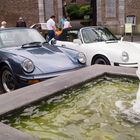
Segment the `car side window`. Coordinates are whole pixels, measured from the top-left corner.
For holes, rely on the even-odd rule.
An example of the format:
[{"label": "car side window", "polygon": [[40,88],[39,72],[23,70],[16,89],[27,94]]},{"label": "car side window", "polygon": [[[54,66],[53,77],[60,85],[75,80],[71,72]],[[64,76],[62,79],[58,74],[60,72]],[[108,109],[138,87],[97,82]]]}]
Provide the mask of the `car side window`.
[{"label": "car side window", "polygon": [[42,30],[47,30],[47,24],[43,23],[45,24],[40,24]]},{"label": "car side window", "polygon": [[98,40],[98,36],[96,32],[94,30],[87,28],[88,29],[83,29],[82,31],[82,35],[84,43],[92,43],[97,41]]}]

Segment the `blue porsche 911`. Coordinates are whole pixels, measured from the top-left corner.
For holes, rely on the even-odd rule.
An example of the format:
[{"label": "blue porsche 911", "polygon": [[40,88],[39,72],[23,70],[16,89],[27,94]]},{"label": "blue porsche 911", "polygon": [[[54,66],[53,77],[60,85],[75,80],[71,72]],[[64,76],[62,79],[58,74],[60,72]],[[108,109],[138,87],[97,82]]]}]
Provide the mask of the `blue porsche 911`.
[{"label": "blue porsche 911", "polygon": [[28,85],[32,84],[54,77],[64,74],[71,71],[76,70],[85,66],[86,60],[85,56],[83,53],[70,49],[63,47],[51,45],[48,44],[40,33],[34,29],[22,28],[8,28],[6,29],[1,29],[0,32],[0,80],[1,86],[4,92],[9,92],[18,88]]}]

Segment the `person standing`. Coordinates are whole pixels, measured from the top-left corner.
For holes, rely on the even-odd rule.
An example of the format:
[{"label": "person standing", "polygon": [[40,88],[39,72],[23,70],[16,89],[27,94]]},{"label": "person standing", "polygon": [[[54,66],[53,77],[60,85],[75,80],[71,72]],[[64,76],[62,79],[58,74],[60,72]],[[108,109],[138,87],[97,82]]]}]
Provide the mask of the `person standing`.
[{"label": "person standing", "polygon": [[72,27],[70,22],[70,18],[68,16],[67,18],[64,22],[64,26],[63,29],[70,29]]},{"label": "person standing", "polygon": [[48,19],[46,25],[47,23],[48,35],[48,41],[49,41],[53,38],[55,38],[56,25],[55,24],[55,16],[53,15]]},{"label": "person standing", "polygon": [[26,23],[22,17],[19,17],[18,21],[16,23],[16,27],[27,27]]},{"label": "person standing", "polygon": [[6,21],[2,21],[1,24],[1,28],[6,28],[6,27],[7,22]]},{"label": "person standing", "polygon": [[60,19],[60,27],[63,28],[64,27],[64,23],[66,19],[64,16]]},{"label": "person standing", "polygon": [[62,39],[63,41],[67,41],[67,35],[70,28],[72,27],[70,22],[70,18],[68,16],[64,22],[64,25],[63,30]]}]

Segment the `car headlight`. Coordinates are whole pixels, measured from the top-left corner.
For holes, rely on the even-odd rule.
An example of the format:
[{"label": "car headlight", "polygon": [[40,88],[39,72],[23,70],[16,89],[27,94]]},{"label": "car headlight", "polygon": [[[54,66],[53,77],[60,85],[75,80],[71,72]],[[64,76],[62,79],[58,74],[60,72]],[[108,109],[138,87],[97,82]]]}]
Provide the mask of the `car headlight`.
[{"label": "car headlight", "polygon": [[86,62],[86,55],[85,57],[84,53],[80,52],[78,55],[78,61],[83,64],[87,63]]},{"label": "car headlight", "polygon": [[33,62],[29,59],[25,59],[22,64],[22,66],[24,70],[25,71],[29,73],[33,72],[34,68],[34,66]]},{"label": "car headlight", "polygon": [[127,52],[123,51],[122,54],[122,61],[127,62],[129,60],[129,56]]}]

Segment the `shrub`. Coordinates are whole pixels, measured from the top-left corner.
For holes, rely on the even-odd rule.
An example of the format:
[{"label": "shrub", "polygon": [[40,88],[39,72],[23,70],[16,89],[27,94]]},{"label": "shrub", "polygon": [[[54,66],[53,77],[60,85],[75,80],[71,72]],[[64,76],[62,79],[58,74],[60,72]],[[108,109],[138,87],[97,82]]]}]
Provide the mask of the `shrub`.
[{"label": "shrub", "polygon": [[80,5],[74,4],[67,6],[67,12],[71,19],[79,19],[80,17],[79,18],[80,14],[79,13]]},{"label": "shrub", "polygon": [[75,4],[71,4],[67,6],[67,12],[71,19],[83,19],[84,15],[90,15],[90,10],[91,12],[90,7],[90,5],[83,5]]},{"label": "shrub", "polygon": [[90,7],[90,5],[84,5],[80,7],[79,12],[81,15],[82,16],[86,15],[90,15],[90,10],[91,12]]}]

